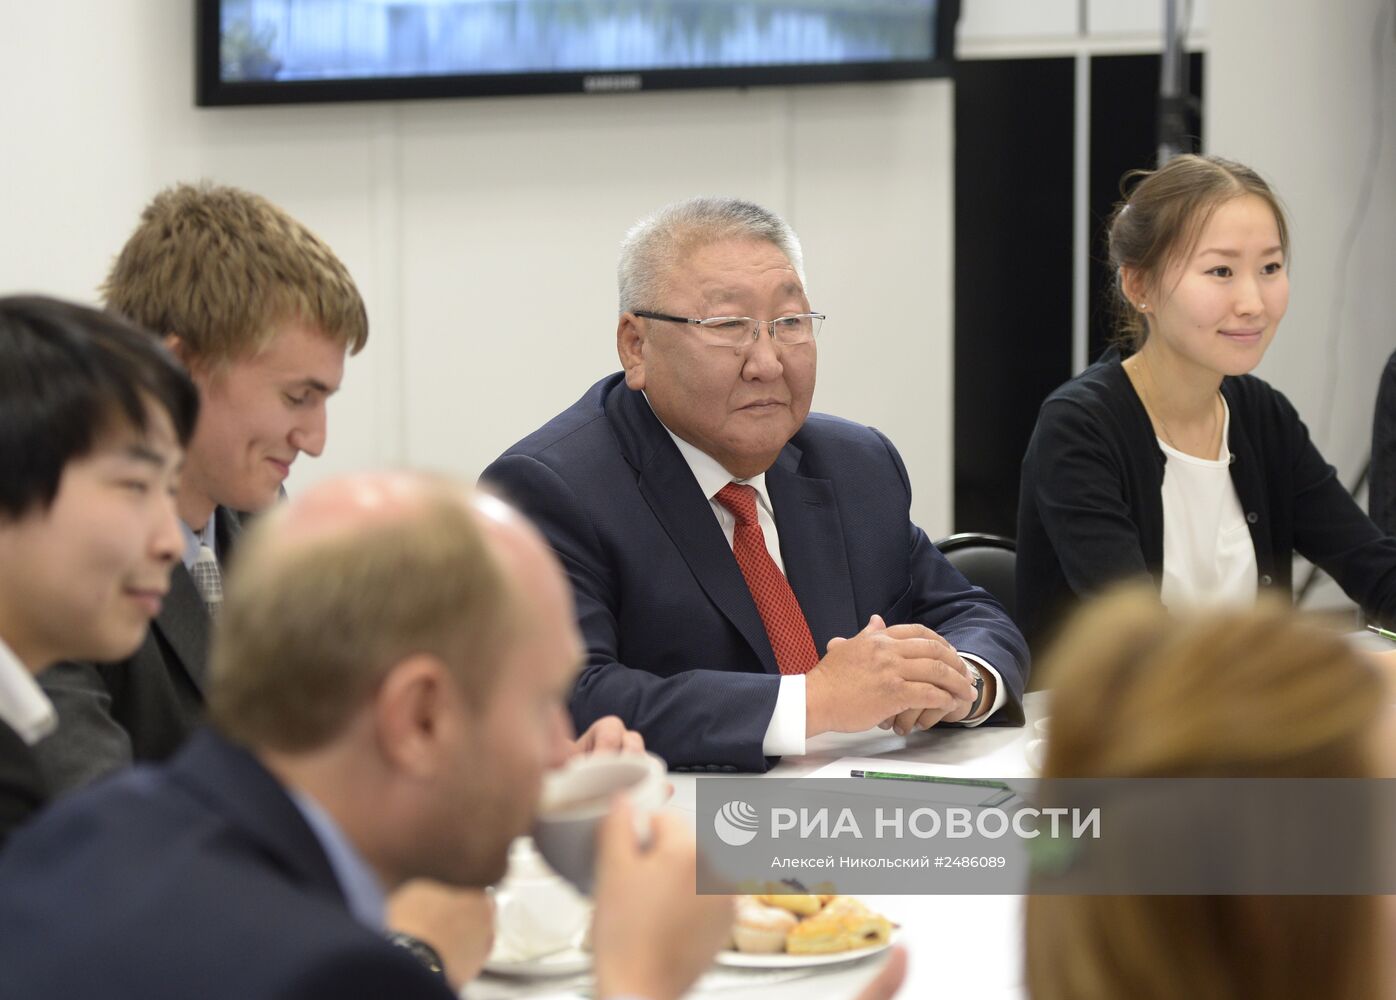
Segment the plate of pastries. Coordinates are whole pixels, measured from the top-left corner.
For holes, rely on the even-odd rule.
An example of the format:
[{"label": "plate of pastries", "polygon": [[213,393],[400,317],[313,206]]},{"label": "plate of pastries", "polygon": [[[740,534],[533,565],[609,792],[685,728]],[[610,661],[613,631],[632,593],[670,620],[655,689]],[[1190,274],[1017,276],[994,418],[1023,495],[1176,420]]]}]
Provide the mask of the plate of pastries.
[{"label": "plate of pastries", "polygon": [[829,893],[796,893],[789,891],[738,896],[729,946],[717,954],[718,965],[749,968],[776,968],[830,964],[855,960],[884,950],[891,945],[895,924],[851,896]]}]

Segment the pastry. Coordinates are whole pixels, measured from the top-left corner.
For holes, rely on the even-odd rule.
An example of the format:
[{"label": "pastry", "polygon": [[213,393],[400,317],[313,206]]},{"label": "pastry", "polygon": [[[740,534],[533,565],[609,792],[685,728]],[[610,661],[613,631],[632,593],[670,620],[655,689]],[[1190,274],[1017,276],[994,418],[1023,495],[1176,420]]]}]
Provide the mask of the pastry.
[{"label": "pastry", "polygon": [[767,954],[784,952],[787,936],[799,921],[791,912],[762,904],[750,896],[741,896],[738,901],[732,935],[737,951],[744,953]]},{"label": "pastry", "polygon": [[811,916],[819,912],[827,899],[816,895],[800,893],[776,893],[758,895],[753,898],[766,905],[786,910],[801,917]]},{"label": "pastry", "polygon": [[848,896],[840,896],[833,899],[817,913],[800,922],[789,931],[785,949],[791,954],[819,954],[839,952],[886,944],[890,939],[891,923],[884,917],[873,912],[860,902]]}]

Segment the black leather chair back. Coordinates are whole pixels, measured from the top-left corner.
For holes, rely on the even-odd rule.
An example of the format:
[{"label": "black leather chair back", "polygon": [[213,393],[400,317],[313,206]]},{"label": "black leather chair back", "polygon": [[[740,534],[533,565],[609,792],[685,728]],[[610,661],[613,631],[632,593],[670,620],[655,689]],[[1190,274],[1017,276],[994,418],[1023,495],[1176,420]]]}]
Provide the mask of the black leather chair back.
[{"label": "black leather chair back", "polygon": [[999,601],[1016,621],[1016,546],[1014,540],[998,535],[975,533],[958,533],[938,541],[937,546],[951,564],[973,584],[982,588]]}]

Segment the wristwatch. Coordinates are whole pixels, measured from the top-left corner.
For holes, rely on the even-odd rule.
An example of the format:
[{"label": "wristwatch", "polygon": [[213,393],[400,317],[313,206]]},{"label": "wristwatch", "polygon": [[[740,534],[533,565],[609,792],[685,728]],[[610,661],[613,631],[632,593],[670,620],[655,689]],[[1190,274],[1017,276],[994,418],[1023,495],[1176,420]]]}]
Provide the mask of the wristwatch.
[{"label": "wristwatch", "polygon": [[387,936],[387,940],[392,944],[405,950],[421,963],[428,970],[444,978],[445,974],[443,962],[439,954],[429,943],[409,934],[398,932],[390,932]]},{"label": "wristwatch", "polygon": [[985,684],[982,672],[978,666],[971,660],[961,657],[961,661],[968,670],[969,677],[975,689],[975,696],[968,712],[962,721],[972,720],[980,708],[984,697]]}]

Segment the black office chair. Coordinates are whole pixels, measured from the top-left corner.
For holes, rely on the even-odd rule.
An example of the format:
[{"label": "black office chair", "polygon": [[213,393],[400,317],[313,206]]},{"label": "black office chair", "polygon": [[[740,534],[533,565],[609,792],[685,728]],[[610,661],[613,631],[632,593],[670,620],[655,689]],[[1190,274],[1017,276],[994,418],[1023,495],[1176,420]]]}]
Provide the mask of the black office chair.
[{"label": "black office chair", "polygon": [[1396,351],[1388,361],[1380,379],[1373,425],[1372,451],[1370,460],[1369,509],[1372,518],[1387,534],[1396,535]]},{"label": "black office chair", "polygon": [[1013,539],[985,533],[956,533],[935,543],[947,560],[973,584],[982,588],[1001,603],[1011,617],[1016,617],[1016,545]]},{"label": "black office chair", "polygon": [[[1373,522],[1388,535],[1396,536],[1396,351],[1387,361],[1379,382],[1373,422],[1372,445],[1369,458],[1349,491],[1357,497],[1366,483],[1368,490],[1368,511]],[[1302,607],[1309,593],[1324,574],[1318,566],[1311,565],[1306,576],[1296,590],[1295,604]]]}]

